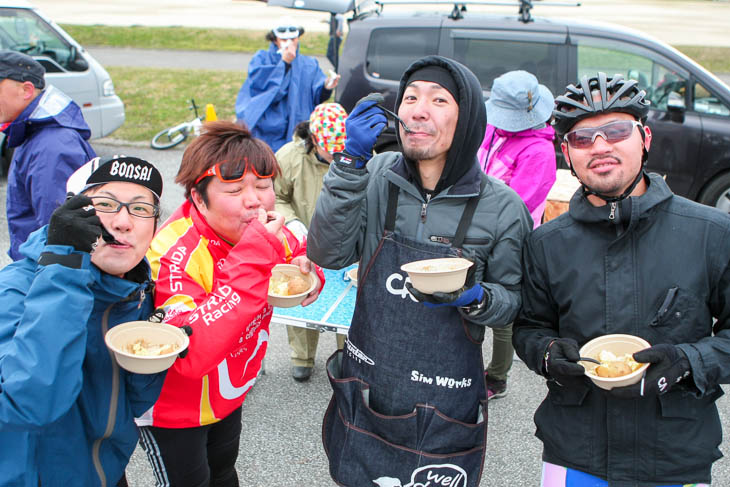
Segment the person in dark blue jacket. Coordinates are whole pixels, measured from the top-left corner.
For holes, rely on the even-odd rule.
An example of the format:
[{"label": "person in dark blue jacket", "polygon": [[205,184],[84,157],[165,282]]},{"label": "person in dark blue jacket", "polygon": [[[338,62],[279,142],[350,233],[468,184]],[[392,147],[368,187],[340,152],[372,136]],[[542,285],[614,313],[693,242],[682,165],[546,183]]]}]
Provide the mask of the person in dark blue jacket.
[{"label": "person in dark blue jacket", "polygon": [[96,158],[80,168],[69,181],[69,190],[81,193],[71,197],[51,215],[50,223],[33,233],[19,251],[26,257],[0,270],[0,378],[0,486],[103,486],[126,485],[123,473],[138,440],[134,419],[150,408],[158,397],[166,373],[140,375],[121,370],[103,342],[107,330],[123,322],[148,319],[153,310],[151,274],[145,255],[156,228],[162,184],[161,174],[149,163],[135,157],[116,157],[103,160]]},{"label": "person in dark blue jacket", "polygon": [[254,136],[265,141],[275,152],[285,144],[291,140],[296,124],[308,119],[315,106],[327,100],[339,82],[339,75],[326,77],[313,57],[299,55],[299,40],[305,29],[294,25],[292,20],[284,18],[265,36],[271,43],[267,51],[259,50],[250,61],[248,68],[248,77],[239,91],[235,106],[236,115],[239,122],[244,122]]},{"label": "person in dark blue jacket", "polygon": [[64,201],[66,181],[73,172],[96,155],[88,141],[91,131],[84,119],[80,107],[65,94],[52,86],[45,87],[44,68],[31,57],[14,51],[0,51],[0,123],[12,122],[6,130],[9,148],[15,148],[8,175],[7,198],[7,213],[10,241],[9,255],[14,261],[23,258],[18,246],[27,240],[29,234],[47,223],[53,211]]}]

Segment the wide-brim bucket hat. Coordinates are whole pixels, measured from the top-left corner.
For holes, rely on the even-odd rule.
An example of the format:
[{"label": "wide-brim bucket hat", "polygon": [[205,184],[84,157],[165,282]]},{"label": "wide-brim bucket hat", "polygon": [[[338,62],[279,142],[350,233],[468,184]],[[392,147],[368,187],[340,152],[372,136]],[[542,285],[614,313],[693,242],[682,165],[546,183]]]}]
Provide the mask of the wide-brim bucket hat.
[{"label": "wide-brim bucket hat", "polygon": [[526,71],[517,70],[505,73],[494,80],[490,97],[486,103],[487,115],[487,122],[499,129],[511,132],[520,132],[536,126],[546,122],[551,118],[554,105],[554,96],[546,86],[539,84],[537,78],[532,74]]}]

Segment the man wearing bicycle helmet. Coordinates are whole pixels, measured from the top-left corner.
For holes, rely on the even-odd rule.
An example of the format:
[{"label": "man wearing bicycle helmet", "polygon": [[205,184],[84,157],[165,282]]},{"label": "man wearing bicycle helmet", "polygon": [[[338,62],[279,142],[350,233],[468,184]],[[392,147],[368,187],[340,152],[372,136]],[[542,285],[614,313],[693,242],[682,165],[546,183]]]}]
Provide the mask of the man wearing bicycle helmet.
[{"label": "man wearing bicycle helmet", "polygon": [[[583,187],[571,198],[569,211],[535,230],[526,241],[523,258],[522,308],[514,325],[513,346],[529,368],[547,379],[548,394],[535,415],[536,435],[543,443],[543,486],[629,485],[650,487],[710,482],[712,462],[720,458],[721,426],[715,402],[723,393],[719,384],[730,382],[730,368],[723,366],[730,354],[730,218],[725,214],[673,194],[661,176],[645,173],[643,165],[651,143],[651,130],[645,125],[649,104],[637,82],[599,73],[568,87],[566,93],[556,99],[554,123],[565,159]],[[608,334],[639,335],[652,346],[632,355],[635,362],[650,364],[642,380],[633,385],[602,390],[589,380],[579,359],[579,348],[591,339]]]}]

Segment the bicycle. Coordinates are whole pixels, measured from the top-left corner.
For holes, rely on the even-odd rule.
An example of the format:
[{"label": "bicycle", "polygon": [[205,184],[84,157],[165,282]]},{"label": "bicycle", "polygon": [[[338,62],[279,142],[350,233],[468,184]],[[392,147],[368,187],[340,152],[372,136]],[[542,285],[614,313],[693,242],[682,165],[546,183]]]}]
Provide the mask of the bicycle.
[{"label": "bicycle", "polygon": [[[162,150],[171,148],[181,143],[188,138],[189,135],[199,136],[203,121],[210,120],[215,120],[215,112],[211,104],[206,105],[206,115],[198,115],[198,107],[193,99],[190,99],[191,105],[189,109],[194,111],[196,117],[188,122],[184,122],[169,128],[164,129],[154,136],[151,141],[151,146],[153,149]],[[210,117],[206,116],[209,111],[212,116]]]}]

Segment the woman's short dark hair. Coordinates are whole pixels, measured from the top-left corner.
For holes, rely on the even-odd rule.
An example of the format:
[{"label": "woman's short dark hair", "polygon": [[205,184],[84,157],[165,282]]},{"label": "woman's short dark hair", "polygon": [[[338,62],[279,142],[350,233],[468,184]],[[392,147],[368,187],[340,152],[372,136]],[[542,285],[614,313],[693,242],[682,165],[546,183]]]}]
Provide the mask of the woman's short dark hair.
[{"label": "woman's short dark hair", "polygon": [[265,175],[274,173],[274,178],[281,172],[273,152],[269,146],[261,140],[254,137],[245,125],[226,121],[216,121],[204,123],[200,136],[193,140],[184,152],[181,163],[175,182],[185,187],[185,198],[191,198],[191,190],[194,186],[207,205],[207,187],[211,178],[204,178],[195,185],[195,181],[206,171],[217,163],[228,160],[237,161],[247,160],[259,174]]},{"label": "woman's short dark hair", "polygon": [[301,122],[295,126],[294,132],[295,136],[299,138],[304,141],[305,145],[305,150],[308,155],[314,148],[314,143],[312,139],[312,135],[309,128],[310,124],[309,120]]}]

